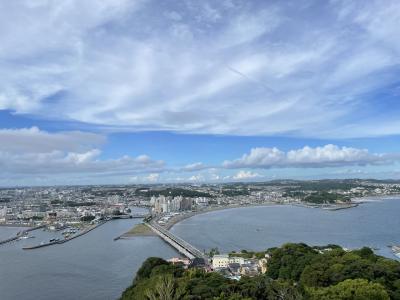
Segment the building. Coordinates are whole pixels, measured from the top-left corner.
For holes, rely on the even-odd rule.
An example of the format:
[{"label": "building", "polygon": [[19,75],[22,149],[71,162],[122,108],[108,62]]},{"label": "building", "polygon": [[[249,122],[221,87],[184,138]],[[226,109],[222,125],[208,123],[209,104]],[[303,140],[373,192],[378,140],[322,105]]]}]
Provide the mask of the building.
[{"label": "building", "polygon": [[233,263],[241,265],[245,263],[245,259],[242,257],[229,257],[229,255],[228,254],[224,254],[222,255],[214,255],[212,261],[212,265],[213,269],[223,268],[227,268],[229,264],[233,264]]},{"label": "building", "polygon": [[182,265],[187,268],[191,263],[191,261],[187,258],[172,258],[167,261],[171,263],[174,265]]},{"label": "building", "polygon": [[212,259],[212,265],[213,269],[224,268],[225,268],[228,266],[229,262],[229,255],[214,255]]},{"label": "building", "polygon": [[162,195],[158,196],[159,197],[152,196],[150,200],[150,203],[153,207],[152,211],[156,214],[159,214],[175,212],[191,210],[192,208],[192,199],[188,198],[185,198],[181,196],[173,197],[169,197],[171,196],[166,197]]},{"label": "building", "polygon": [[205,259],[203,258],[199,258],[197,257],[192,260],[191,261],[189,267],[190,268],[196,268],[205,269],[207,265]]}]

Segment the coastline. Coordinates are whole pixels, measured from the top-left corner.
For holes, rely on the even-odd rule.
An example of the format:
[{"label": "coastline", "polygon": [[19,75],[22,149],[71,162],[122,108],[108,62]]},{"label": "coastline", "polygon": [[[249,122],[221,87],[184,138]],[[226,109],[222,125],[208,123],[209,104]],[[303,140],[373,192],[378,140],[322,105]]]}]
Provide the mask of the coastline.
[{"label": "coastline", "polygon": [[14,224],[0,223],[0,227],[4,227],[17,228],[30,228],[34,227],[34,225],[32,226],[33,225],[21,224]]},{"label": "coastline", "polygon": [[139,223],[137,224],[136,224],[128,231],[118,236],[113,239],[115,241],[122,239],[128,239],[134,237],[141,236],[139,237],[150,236],[157,236],[154,232],[143,223]]},{"label": "coastline", "polygon": [[276,206],[287,205],[289,204],[271,203],[264,203],[266,204],[262,204],[240,205],[229,205],[225,206],[213,207],[198,211],[194,211],[182,214],[171,218],[165,226],[163,226],[166,230],[170,230],[173,226],[180,222],[184,220],[192,217],[198,215],[211,212],[230,209],[239,208],[255,207],[264,206]]},{"label": "coastline", "polygon": [[360,198],[356,198],[352,199],[350,203],[342,204],[335,204],[328,206],[324,207],[321,205],[301,202],[297,203],[267,203],[257,204],[235,205],[229,205],[225,206],[213,207],[202,210],[185,213],[171,218],[166,225],[162,226],[167,230],[170,230],[173,226],[184,220],[192,217],[198,215],[211,212],[222,210],[237,208],[255,207],[264,206],[279,206],[284,205],[291,206],[295,206],[307,208],[317,208],[332,211],[355,208],[364,202],[374,201],[372,200],[378,201],[395,197],[400,197],[400,194],[393,194],[391,195],[385,195],[369,196]]},{"label": "coastline", "polygon": [[389,199],[393,198],[400,197],[400,193],[396,194],[386,195],[368,196],[364,197],[359,197],[352,199],[352,201],[357,203],[370,202],[383,201],[381,200]]}]

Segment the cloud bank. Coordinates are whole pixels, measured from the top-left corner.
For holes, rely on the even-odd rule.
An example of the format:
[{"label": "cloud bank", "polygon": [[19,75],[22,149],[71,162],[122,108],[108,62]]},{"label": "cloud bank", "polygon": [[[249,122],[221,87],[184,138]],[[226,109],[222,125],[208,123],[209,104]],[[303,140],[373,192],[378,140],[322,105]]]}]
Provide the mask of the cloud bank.
[{"label": "cloud bank", "polygon": [[151,172],[163,170],[165,163],[160,160],[154,160],[146,155],[141,155],[134,157],[126,155],[115,159],[101,159],[101,150],[93,147],[102,145],[105,141],[105,137],[97,134],[78,132],[65,132],[51,133],[32,127],[33,128],[11,129],[4,129],[0,130],[0,179],[13,178],[23,179],[38,176],[46,177],[50,178],[55,175],[78,174],[81,176],[109,176],[124,175],[141,172]]},{"label": "cloud bank", "polygon": [[250,153],[245,154],[240,158],[230,161],[225,161],[222,165],[226,168],[289,168],[293,167],[298,168],[313,168],[332,167],[355,166],[375,165],[390,164],[396,161],[400,160],[400,154],[379,154],[371,153],[367,150],[348,147],[340,147],[330,144],[320,147],[313,148],[306,146],[300,149],[287,151],[287,152],[282,151],[277,148],[255,148],[251,149]]},{"label": "cloud bank", "polygon": [[86,132],[76,131],[51,133],[41,130],[37,127],[32,127],[30,128],[8,129],[0,129],[0,151],[5,152],[22,153],[20,152],[39,153],[58,151],[83,151],[102,146],[106,141],[106,137],[102,135]]},{"label": "cloud bank", "polygon": [[248,171],[241,170],[236,174],[233,177],[234,180],[246,180],[253,179],[258,177],[262,177],[259,174]]}]

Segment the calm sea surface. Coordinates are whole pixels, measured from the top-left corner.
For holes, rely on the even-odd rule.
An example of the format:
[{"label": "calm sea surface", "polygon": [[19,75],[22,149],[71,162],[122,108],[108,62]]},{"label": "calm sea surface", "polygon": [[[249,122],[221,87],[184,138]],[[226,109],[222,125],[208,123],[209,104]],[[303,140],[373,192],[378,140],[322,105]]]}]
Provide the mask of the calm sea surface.
[{"label": "calm sea surface", "polygon": [[[113,242],[113,238],[125,232],[140,220],[120,220],[107,223],[84,236],[64,244],[30,251],[21,250],[22,246],[40,243],[40,241],[48,239],[51,234],[40,230],[32,233],[37,237],[0,246],[0,300],[14,299],[24,300],[29,299],[116,299],[131,282],[137,269],[148,256],[157,256],[167,258],[179,255],[157,237],[143,237]],[[304,242],[315,245],[334,243],[350,248],[360,247],[365,245],[376,249],[379,254],[394,258],[387,245],[400,243],[400,199],[386,199],[382,201],[365,203],[356,208],[336,211],[330,211],[290,206],[251,207],[212,212],[196,216],[181,222],[173,227],[172,231],[200,249],[209,249],[216,246],[222,251],[246,249],[260,250],[290,242]],[[0,227],[0,238],[4,239],[13,235],[22,228]]]},{"label": "calm sea surface", "polygon": [[365,203],[355,208],[333,211],[293,206],[271,206],[242,208],[217,211],[193,217],[175,225],[172,229],[173,232],[202,250],[217,246],[221,252],[244,249],[255,250],[261,250],[280,245],[287,242],[303,242],[313,245],[325,245],[332,243],[349,248],[355,248],[366,246],[377,249],[376,253],[392,258],[396,258],[387,246],[394,244],[400,244],[400,197]]},{"label": "calm sea surface", "polygon": [[[21,250],[22,245],[38,244],[43,240],[48,240],[50,233],[39,230],[33,232],[34,238],[11,243],[0,247],[0,300],[23,300],[27,299],[38,300],[69,299],[79,300],[94,299],[100,300],[105,299],[115,299],[119,297],[124,289],[131,284],[137,270],[145,259],[150,256],[169,258],[178,255],[175,251],[157,237],[143,237],[134,239],[113,241],[115,237],[127,231],[136,223],[141,221],[137,219],[119,220],[109,222],[81,237],[64,244],[41,248],[34,250]],[[0,227],[0,236],[10,237],[10,233],[17,233],[22,228],[6,228]]]}]

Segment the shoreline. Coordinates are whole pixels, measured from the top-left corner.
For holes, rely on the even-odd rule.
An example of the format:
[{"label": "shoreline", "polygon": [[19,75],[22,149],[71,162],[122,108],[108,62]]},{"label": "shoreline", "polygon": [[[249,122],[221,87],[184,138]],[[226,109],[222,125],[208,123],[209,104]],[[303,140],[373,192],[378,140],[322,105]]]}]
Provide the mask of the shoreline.
[{"label": "shoreline", "polygon": [[386,195],[369,196],[363,197],[358,197],[351,200],[355,202],[357,203],[361,203],[360,204],[364,202],[374,202],[383,200],[388,199],[399,197],[400,197],[400,193],[396,194]]},{"label": "shoreline", "polygon": [[126,232],[118,236],[113,239],[115,241],[122,239],[127,239],[135,237],[158,236],[155,233],[142,222],[142,223],[135,224],[133,227]]},{"label": "shoreline", "polygon": [[19,224],[12,224],[0,223],[0,227],[18,228],[30,228],[35,227],[35,225]]},{"label": "shoreline", "polygon": [[237,205],[230,205],[219,207],[213,207],[198,211],[186,213],[177,216],[170,219],[167,224],[163,226],[166,230],[170,230],[173,226],[189,218],[202,214],[216,211],[223,210],[238,208],[257,207],[261,206],[265,207],[270,206],[294,206],[308,208],[317,208],[330,211],[335,211],[354,208],[365,202],[362,201],[368,202],[374,199],[379,200],[389,199],[393,197],[400,197],[400,194],[394,194],[392,195],[385,195],[369,196],[360,198],[356,198],[352,199],[350,203],[340,204],[335,204],[323,207],[325,206],[316,204],[300,202],[288,203],[267,203],[259,204]]},{"label": "shoreline", "polygon": [[241,205],[229,205],[221,207],[214,207],[198,211],[191,212],[182,214],[175,217],[171,218],[165,226],[163,226],[166,230],[170,230],[173,226],[182,221],[189,218],[193,217],[197,215],[208,213],[216,211],[232,209],[239,208],[246,208],[253,207],[266,206],[264,207],[271,206],[280,206],[287,205],[289,204],[271,203],[267,203],[263,204]]}]

